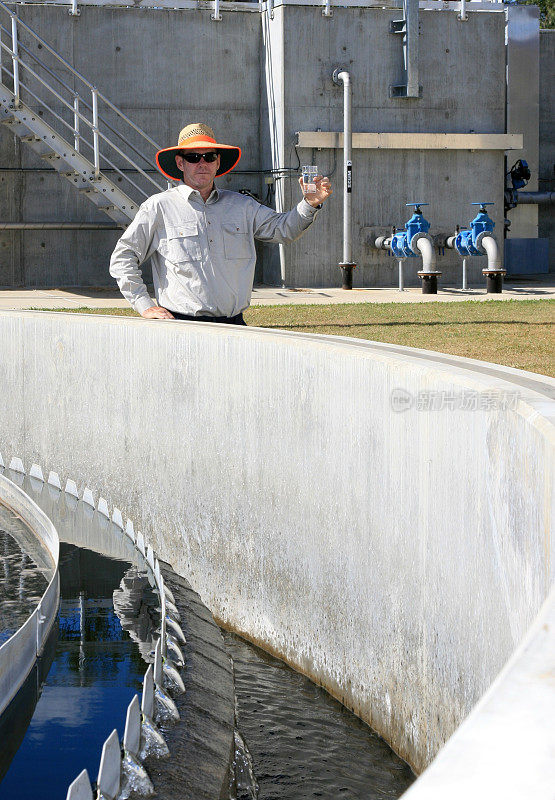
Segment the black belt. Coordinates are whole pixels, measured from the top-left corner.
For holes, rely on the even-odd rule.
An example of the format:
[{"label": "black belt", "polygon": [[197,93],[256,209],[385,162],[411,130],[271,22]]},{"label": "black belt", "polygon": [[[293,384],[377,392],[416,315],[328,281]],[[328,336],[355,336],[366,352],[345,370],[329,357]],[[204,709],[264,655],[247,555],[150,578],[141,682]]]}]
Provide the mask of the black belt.
[{"label": "black belt", "polygon": [[217,317],[201,316],[196,316],[184,314],[168,309],[167,309],[176,319],[200,322],[222,323],[227,324],[242,325],[246,325],[242,313],[236,315],[231,317],[221,316]]}]

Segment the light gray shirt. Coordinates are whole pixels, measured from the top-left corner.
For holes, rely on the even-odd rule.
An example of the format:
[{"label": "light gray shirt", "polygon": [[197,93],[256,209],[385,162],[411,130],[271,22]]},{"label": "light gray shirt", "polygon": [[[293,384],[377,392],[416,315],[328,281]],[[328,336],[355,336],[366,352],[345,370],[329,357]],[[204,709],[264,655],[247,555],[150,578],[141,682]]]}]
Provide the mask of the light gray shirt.
[{"label": "light gray shirt", "polygon": [[317,211],[303,199],[288,213],[278,213],[246,195],[214,188],[205,204],[198,191],[182,184],[147,199],[140,207],[137,214],[116,245],[110,264],[110,273],[117,281],[121,292],[137,312],[142,313],[154,304],[143,281],[140,265],[151,256],[153,280],[157,304],[173,311],[195,316],[235,316],[247,308],[250,302],[256,260],[255,239],[267,242],[288,243],[298,238],[311,223]]}]

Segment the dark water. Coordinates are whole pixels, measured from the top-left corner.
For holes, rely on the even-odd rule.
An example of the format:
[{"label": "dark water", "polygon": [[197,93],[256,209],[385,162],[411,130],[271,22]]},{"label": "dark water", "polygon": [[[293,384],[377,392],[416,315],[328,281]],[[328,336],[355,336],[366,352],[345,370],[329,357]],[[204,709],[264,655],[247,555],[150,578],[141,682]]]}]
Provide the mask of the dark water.
[{"label": "dark water", "polygon": [[[86,549],[62,543],[60,551],[61,600],[54,657],[29,727],[5,777],[0,784],[0,800],[65,799],[68,785],[84,767],[88,769],[91,780],[96,780],[102,745],[115,726],[122,737],[127,706],[135,693],[140,693],[146,665],[135,638],[144,637],[142,649],[150,651],[151,633],[156,622],[154,609],[155,599],[145,588],[145,581],[129,563],[108,558]],[[112,607],[114,591],[122,621]],[[134,584],[135,593],[125,585]]]},{"label": "dark water", "polygon": [[[32,535],[22,521],[10,510],[0,504],[0,645],[12,636],[33,612],[47,587],[51,569],[45,569],[41,559],[37,555],[38,546],[32,546]],[[31,546],[25,547],[29,539]]]},{"label": "dark water", "polygon": [[[364,800],[396,798],[416,779],[411,770],[371,729],[322,689],[277,659],[232,634],[225,632],[224,637],[234,664],[238,727],[250,752],[260,800],[295,800],[313,798]],[[239,800],[252,800],[246,791]]]}]

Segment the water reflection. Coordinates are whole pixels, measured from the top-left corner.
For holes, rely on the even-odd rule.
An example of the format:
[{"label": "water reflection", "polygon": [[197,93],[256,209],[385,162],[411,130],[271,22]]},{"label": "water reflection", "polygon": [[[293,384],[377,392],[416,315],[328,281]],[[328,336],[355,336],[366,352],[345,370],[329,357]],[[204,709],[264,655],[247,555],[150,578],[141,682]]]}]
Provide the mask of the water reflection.
[{"label": "water reflection", "polygon": [[[124,630],[112,604],[113,592],[121,592],[122,581],[132,568],[128,562],[113,559],[71,544],[60,543],[60,574],[61,596],[57,642],[53,661],[34,714],[23,740],[0,786],[0,799],[35,800],[40,797],[64,798],[69,784],[81,769],[87,768],[92,779],[96,777],[102,744],[114,728],[123,733],[127,706],[135,693],[140,693],[145,669],[145,662],[137,645]],[[155,625],[155,615],[151,605],[156,599],[140,580],[146,596],[138,601],[140,618],[152,618],[151,627]],[[145,650],[151,646],[143,642]]]},{"label": "water reflection", "polygon": [[47,550],[20,519],[9,509],[0,504],[0,645],[9,639],[34,611],[48,585],[53,569],[53,565]]}]

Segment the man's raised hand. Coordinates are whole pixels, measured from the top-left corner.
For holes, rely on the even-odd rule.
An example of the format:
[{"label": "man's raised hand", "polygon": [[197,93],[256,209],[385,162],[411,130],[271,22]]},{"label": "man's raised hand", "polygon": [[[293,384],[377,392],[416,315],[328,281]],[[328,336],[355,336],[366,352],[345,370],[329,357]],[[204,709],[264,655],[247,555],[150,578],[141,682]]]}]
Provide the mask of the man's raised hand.
[{"label": "man's raised hand", "polygon": [[323,203],[333,192],[330,181],[328,177],[316,176],[314,179],[314,183],[316,187],[316,192],[304,193],[302,175],[299,179],[299,183],[305,199],[309,204],[315,207]]}]

